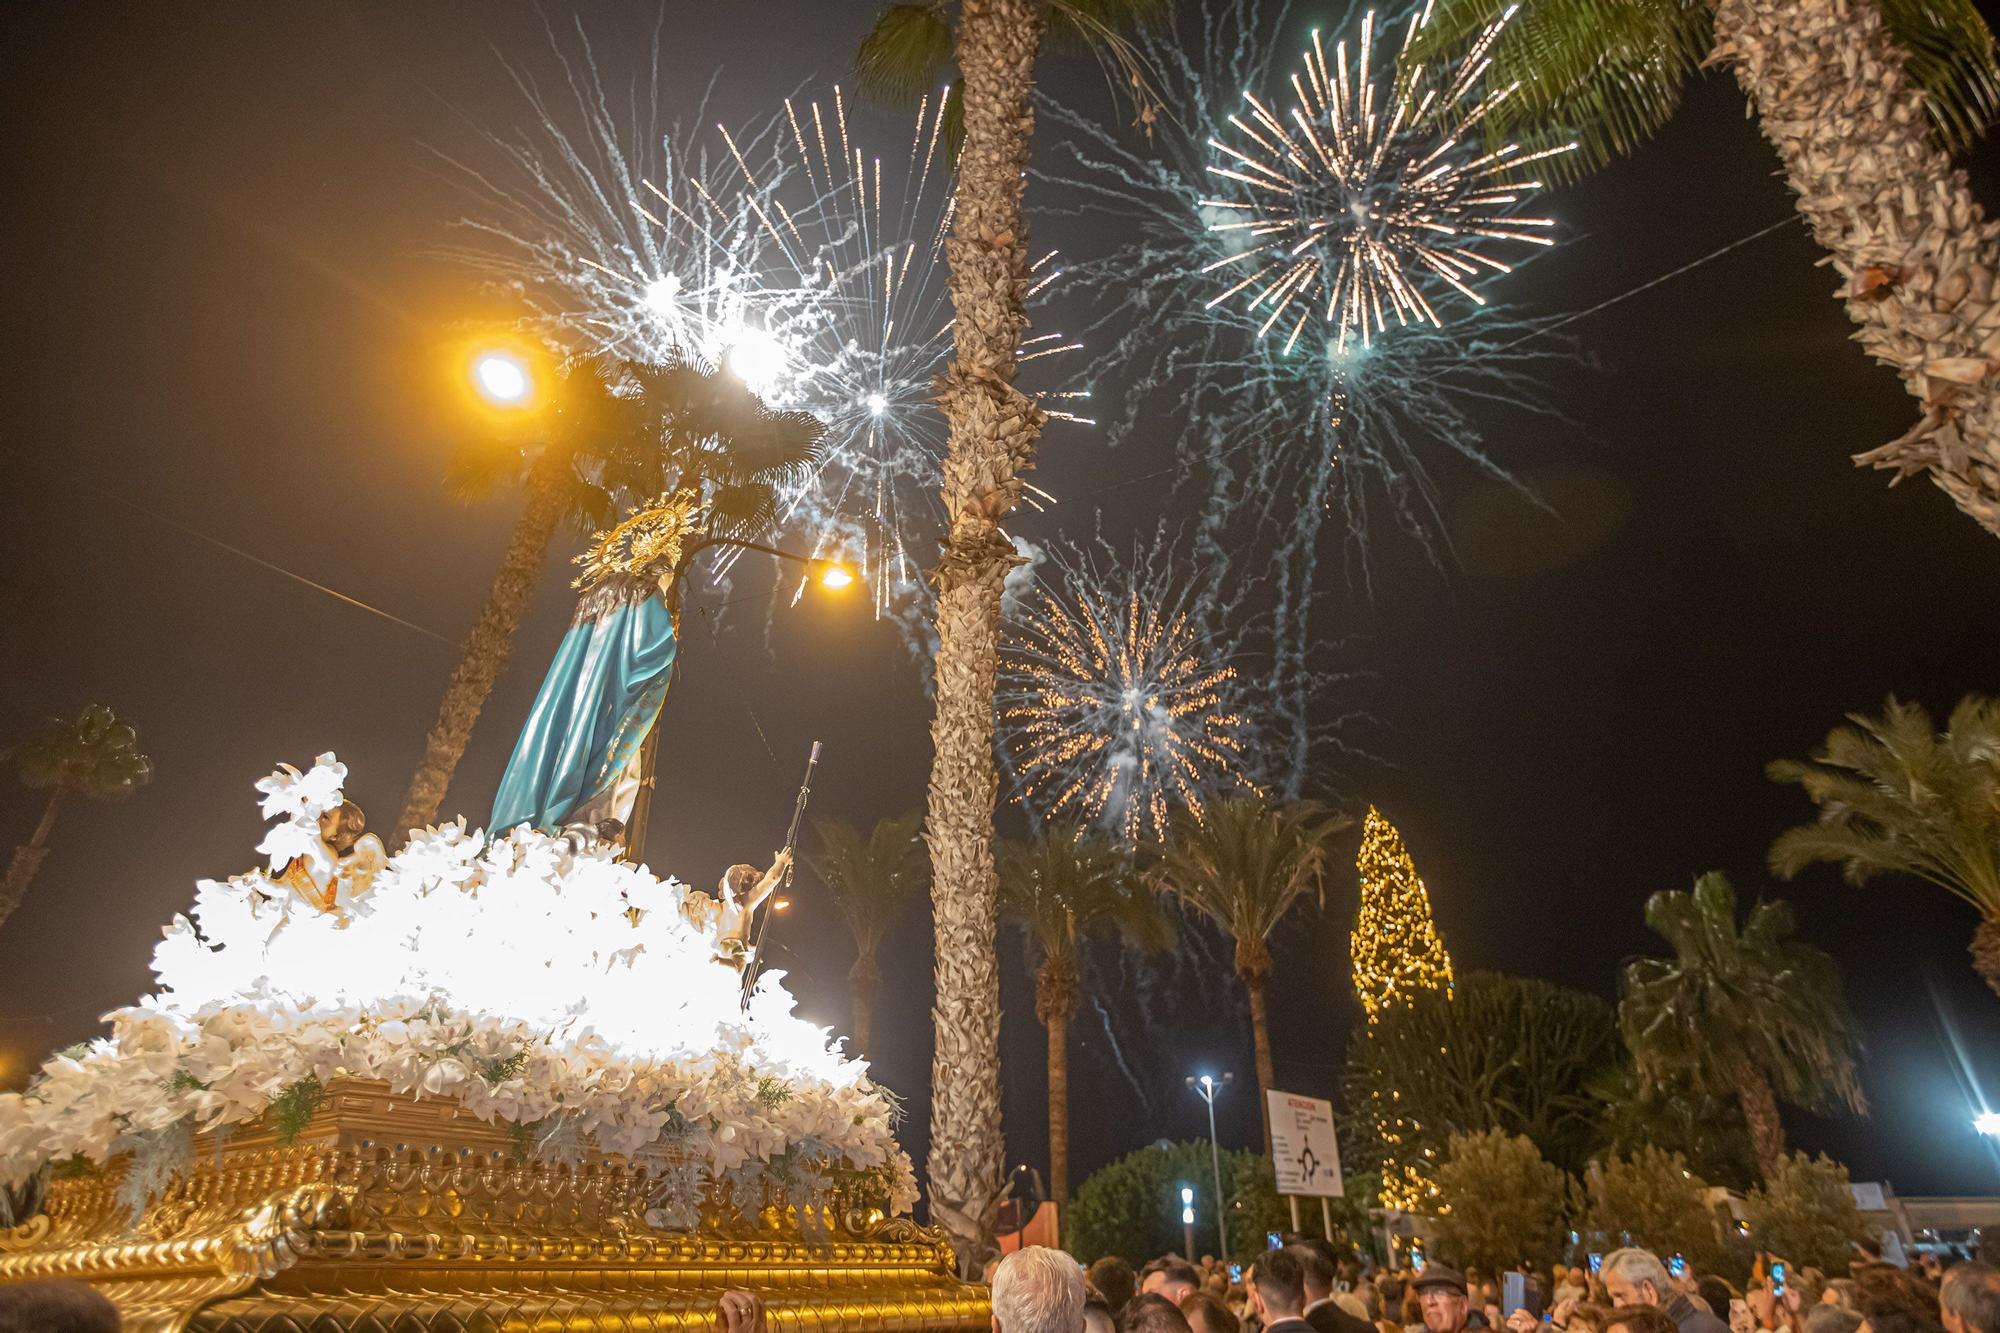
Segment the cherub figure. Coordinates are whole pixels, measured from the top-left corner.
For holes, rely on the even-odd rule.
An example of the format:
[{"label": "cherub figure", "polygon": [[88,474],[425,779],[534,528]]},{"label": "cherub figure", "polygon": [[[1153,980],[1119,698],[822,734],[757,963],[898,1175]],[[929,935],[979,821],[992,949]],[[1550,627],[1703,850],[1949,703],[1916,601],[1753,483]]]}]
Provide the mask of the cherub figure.
[{"label": "cherub figure", "polygon": [[343,800],[339,806],[327,809],[318,817],[318,845],[290,859],[283,869],[270,876],[273,882],[289,888],[308,904],[321,912],[336,913],[367,891],[375,874],[387,863],[386,851],[379,837],[365,832],[365,814],[355,802]]},{"label": "cherub figure", "polygon": [[685,918],[712,941],[715,959],[741,973],[748,964],[752,928],[756,912],[783,881],[792,859],[789,849],[777,852],[770,867],[761,874],[755,866],[740,863],[729,868],[719,882],[716,897],[693,889],[685,894],[681,909]]}]

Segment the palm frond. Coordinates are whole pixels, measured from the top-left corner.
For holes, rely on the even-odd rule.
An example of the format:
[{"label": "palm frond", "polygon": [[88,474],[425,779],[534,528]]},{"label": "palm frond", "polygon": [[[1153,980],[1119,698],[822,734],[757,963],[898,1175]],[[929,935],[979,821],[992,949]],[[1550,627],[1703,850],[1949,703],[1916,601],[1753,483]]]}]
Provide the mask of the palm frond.
[{"label": "palm frond", "polygon": [[[1573,141],[1578,149],[1536,162],[1538,176],[1570,182],[1630,153],[1657,131],[1679,106],[1685,85],[1713,45],[1709,8],[1698,0],[1527,0],[1512,17],[1488,51],[1492,64],[1485,77],[1489,87],[1513,89],[1486,120],[1483,133],[1490,145],[1518,141],[1527,153]],[[1463,54],[1509,6],[1510,0],[1440,0],[1405,56],[1401,73],[1405,80],[1420,82]]]},{"label": "palm frond", "polygon": [[720,536],[749,539],[768,531],[776,522],[778,510],[777,496],[772,486],[757,482],[716,486],[711,493],[708,508],[710,531]]},{"label": "palm frond", "polygon": [[1788,878],[1816,861],[1838,863],[1849,882],[1862,886],[1879,873],[1893,872],[1927,880],[1960,897],[1987,918],[2000,918],[2000,700],[1970,695],[1958,704],[1942,734],[1922,706],[1889,698],[1880,716],[1850,715],[1849,725],[1835,728],[1810,761],[1780,760],[1766,768],[1773,780],[1798,785],[1820,810],[1817,822],[1781,833],[1770,850],[1773,873]]},{"label": "palm frond", "polygon": [[1796,924],[1790,906],[1778,899],[1759,901],[1739,927],[1736,892],[1724,875],[1713,873],[1700,877],[1691,890],[1655,893],[1646,904],[1645,920],[1674,950],[1671,958],[1636,958],[1623,971],[1619,1021],[1639,1074],[1651,1086],[1679,1079],[1701,1092],[1732,1092],[1745,1069],[1755,1069],[1784,1099],[1815,1110],[1843,1106],[1859,1114],[1867,1109],[1856,1067],[1857,1044],[1835,963],[1822,951],[1792,939]]},{"label": "palm frond", "polygon": [[22,741],[0,753],[0,759],[14,763],[23,783],[33,789],[62,788],[99,801],[121,801],[152,780],[153,761],[138,749],[136,730],[103,704],[89,704],[73,717],[48,718]]},{"label": "palm frond", "polygon": [[472,504],[487,498],[502,487],[520,483],[529,469],[521,450],[483,438],[464,442],[454,447],[447,461],[444,482],[448,494],[459,503]]},{"label": "palm frond", "polygon": [[861,949],[871,952],[904,902],[928,884],[928,859],[920,834],[922,814],[912,813],[901,817],[880,819],[865,837],[852,825],[836,819],[814,818],[819,850],[804,857],[804,863],[824,885]]},{"label": "palm frond", "polygon": [[1996,38],[1974,0],[1880,0],[1885,27],[1906,54],[1905,74],[1923,90],[1937,141],[1947,153],[1957,153],[1975,142],[2000,114],[2000,63],[1996,63]]},{"label": "palm frond", "polygon": [[898,3],[882,8],[856,55],[856,79],[861,89],[870,96],[891,103],[912,103],[949,79],[954,68],[954,36],[951,18],[941,3]]}]

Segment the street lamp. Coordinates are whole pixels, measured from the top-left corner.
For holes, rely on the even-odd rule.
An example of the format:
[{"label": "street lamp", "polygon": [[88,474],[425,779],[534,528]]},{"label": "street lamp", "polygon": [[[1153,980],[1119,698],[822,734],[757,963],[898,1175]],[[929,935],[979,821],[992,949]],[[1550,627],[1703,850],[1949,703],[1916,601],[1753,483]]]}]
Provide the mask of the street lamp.
[{"label": "street lamp", "polygon": [[1185,1081],[1188,1088],[1197,1092],[1207,1105],[1211,1144],[1212,1165],[1217,1199],[1216,1211],[1221,1261],[1226,1265],[1228,1261],[1228,1243],[1226,1231],[1228,1206],[1223,1187],[1214,1107],[1215,1095],[1232,1081],[1233,1075],[1225,1071],[1219,1082],[1209,1074],[1187,1077]]},{"label": "street lamp", "polygon": [[507,350],[489,349],[479,353],[472,359],[471,374],[474,386],[483,398],[493,405],[506,408],[518,408],[527,404],[534,393],[534,382],[526,361],[516,353]]},{"label": "street lamp", "polygon": [[1181,1186],[1180,1193],[1182,1204],[1182,1219],[1184,1230],[1184,1241],[1185,1257],[1191,1265],[1195,1259],[1195,1212],[1193,1207],[1194,1191],[1190,1186]]}]

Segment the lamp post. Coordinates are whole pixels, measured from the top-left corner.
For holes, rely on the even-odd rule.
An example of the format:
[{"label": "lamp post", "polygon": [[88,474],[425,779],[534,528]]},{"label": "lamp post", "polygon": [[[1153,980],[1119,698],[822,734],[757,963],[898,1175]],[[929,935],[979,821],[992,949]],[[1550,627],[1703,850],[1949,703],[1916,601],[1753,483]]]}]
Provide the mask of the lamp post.
[{"label": "lamp post", "polygon": [[1182,1204],[1182,1219],[1184,1230],[1184,1250],[1187,1261],[1192,1265],[1195,1260],[1195,1211],[1193,1207],[1194,1191],[1190,1186],[1181,1186],[1180,1193]]},{"label": "lamp post", "polygon": [[[1219,1082],[1209,1074],[1187,1077],[1185,1081],[1188,1088],[1197,1092],[1207,1105],[1211,1144],[1212,1166],[1215,1184],[1218,1235],[1221,1261],[1226,1265],[1228,1261],[1227,1219],[1228,1207],[1220,1164],[1214,1105],[1216,1094],[1233,1080],[1233,1075],[1225,1071]],[[1188,1214],[1191,1235],[1191,1208]]]}]

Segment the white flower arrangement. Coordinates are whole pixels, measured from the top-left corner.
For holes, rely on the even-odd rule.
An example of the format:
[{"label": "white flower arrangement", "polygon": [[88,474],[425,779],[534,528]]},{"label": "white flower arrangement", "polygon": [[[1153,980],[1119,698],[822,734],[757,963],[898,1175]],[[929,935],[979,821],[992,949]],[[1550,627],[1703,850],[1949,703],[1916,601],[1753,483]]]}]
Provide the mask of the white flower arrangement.
[{"label": "white flower arrangement", "polygon": [[79,1157],[100,1165],[122,1151],[185,1158],[188,1135],[256,1121],[274,1109],[309,1115],[313,1094],[339,1078],[380,1079],[401,1095],[448,1098],[483,1120],[511,1123],[530,1152],[573,1160],[588,1146],[628,1157],[663,1141],[747,1198],[756,1180],[793,1181],[820,1162],[881,1173],[895,1213],[915,1203],[914,1170],[891,1135],[892,1101],[824,1030],[797,1017],[778,971],[761,975],[746,1007],[739,973],[713,958],[712,943],[680,914],[685,885],[613,859],[612,851],[521,827],[494,839],[459,822],[417,833],[356,896],[322,912],[276,879],[294,856],[324,859],[317,819],[340,805],[346,769],[326,754],[305,775],[287,766],[258,784],[266,815],[282,817],[260,845],[271,869],[199,883],[191,915],[175,916],[152,960],[161,993],[107,1015],[112,1034],[49,1060],[27,1093],[0,1095],[0,1183],[18,1187],[46,1165]]}]

